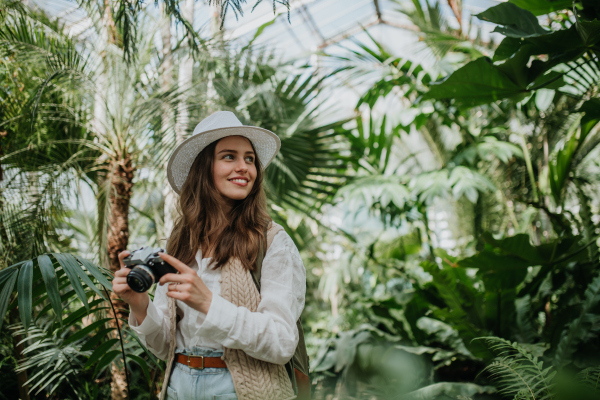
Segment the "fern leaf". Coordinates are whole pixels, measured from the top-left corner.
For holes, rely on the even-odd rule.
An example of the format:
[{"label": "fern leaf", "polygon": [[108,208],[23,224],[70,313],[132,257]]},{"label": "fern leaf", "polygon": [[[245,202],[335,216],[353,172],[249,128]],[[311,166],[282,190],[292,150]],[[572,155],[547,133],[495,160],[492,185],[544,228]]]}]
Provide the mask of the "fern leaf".
[{"label": "fern leaf", "polygon": [[511,396],[515,399],[525,399],[540,400],[549,396],[552,388],[552,380],[555,374],[554,368],[552,366],[545,368],[543,362],[517,343],[512,343],[507,340],[495,337],[486,337],[481,339],[485,340],[492,351],[499,354],[499,357],[487,367],[484,371],[488,372],[493,381],[497,383],[500,393],[504,395]]},{"label": "fern leaf", "polygon": [[570,362],[577,345],[581,342],[590,337],[591,334],[598,329],[598,324],[593,322],[598,318],[589,312],[597,305],[600,300],[600,274],[588,286],[584,294],[584,300],[581,312],[578,318],[569,323],[561,335],[561,338],[557,346],[553,362],[554,366],[561,366]]},{"label": "fern leaf", "polygon": [[600,388],[600,366],[596,367],[588,368],[579,373],[578,375],[581,381],[585,384],[591,387],[597,392]]}]

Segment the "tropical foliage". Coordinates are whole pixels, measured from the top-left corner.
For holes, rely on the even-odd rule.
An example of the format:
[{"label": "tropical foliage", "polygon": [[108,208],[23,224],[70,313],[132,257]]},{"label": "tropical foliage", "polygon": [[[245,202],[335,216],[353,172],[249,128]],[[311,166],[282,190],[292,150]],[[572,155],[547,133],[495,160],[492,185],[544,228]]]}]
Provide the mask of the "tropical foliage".
[{"label": "tropical foliage", "polygon": [[[600,7],[592,0],[508,0],[466,21],[460,0],[396,2],[398,10],[412,22],[421,47],[416,58],[399,57],[365,32],[364,40],[351,39],[331,54],[324,54],[320,67],[281,62],[270,49],[230,42],[217,34],[203,41],[174,2],[164,2],[160,16],[135,3],[81,3],[93,23],[96,41],[67,35],[60,22],[17,2],[1,2],[0,168],[0,385],[0,398],[156,398],[165,366],[143,347],[126,323],[127,307],[110,293],[117,252],[138,245],[161,245],[168,234],[169,204],[163,166],[173,147],[191,133],[190,124],[217,110],[233,110],[245,124],[264,126],[280,135],[283,149],[266,174],[272,218],[286,227],[301,251],[307,270],[307,297],[303,318],[309,346],[313,398],[396,399],[597,399],[600,374],[600,278],[598,239],[600,232],[599,97]],[[365,87],[354,109],[337,118],[323,100],[339,86]],[[502,39],[498,44],[483,39],[482,27],[491,22]],[[222,12],[241,10],[241,1],[215,2]],[[150,34],[160,31],[163,47]],[[186,70],[190,54],[196,61]]]}]

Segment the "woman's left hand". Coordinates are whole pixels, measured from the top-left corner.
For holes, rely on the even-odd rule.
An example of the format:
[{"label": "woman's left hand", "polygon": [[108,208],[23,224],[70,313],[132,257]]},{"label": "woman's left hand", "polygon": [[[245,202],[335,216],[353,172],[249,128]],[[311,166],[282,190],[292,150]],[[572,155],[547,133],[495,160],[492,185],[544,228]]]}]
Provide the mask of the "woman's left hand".
[{"label": "woman's left hand", "polygon": [[167,296],[180,300],[192,308],[207,315],[212,299],[212,293],[194,270],[175,258],[169,255],[162,253],[158,253],[161,258],[179,271],[179,274],[170,273],[163,276],[159,281],[160,285],[164,285],[165,283],[169,283],[168,287]]}]

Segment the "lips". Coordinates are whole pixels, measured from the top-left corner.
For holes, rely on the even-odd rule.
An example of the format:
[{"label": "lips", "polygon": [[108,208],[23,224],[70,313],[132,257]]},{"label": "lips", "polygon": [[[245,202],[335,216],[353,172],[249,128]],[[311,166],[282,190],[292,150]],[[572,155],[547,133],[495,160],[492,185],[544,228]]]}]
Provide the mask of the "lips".
[{"label": "lips", "polygon": [[248,184],[248,180],[247,178],[237,177],[235,178],[229,179],[230,182],[239,186],[247,186]]}]

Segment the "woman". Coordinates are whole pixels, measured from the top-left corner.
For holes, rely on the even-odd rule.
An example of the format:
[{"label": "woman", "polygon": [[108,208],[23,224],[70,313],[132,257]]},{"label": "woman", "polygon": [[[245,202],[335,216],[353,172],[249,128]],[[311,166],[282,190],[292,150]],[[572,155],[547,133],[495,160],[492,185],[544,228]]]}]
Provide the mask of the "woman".
[{"label": "woman", "polygon": [[[243,126],[232,112],[216,112],[197,125],[191,138],[179,145],[169,160],[167,171],[169,183],[179,195],[179,215],[167,244],[167,254],[159,255],[180,273],[162,276],[152,302],[147,293],[132,292],[125,278],[130,271],[121,260],[130,253],[124,250],[120,255],[122,269],[116,272],[113,282],[114,292],[130,305],[129,324],[148,348],[158,357],[168,361],[161,398],[193,400],[216,399],[277,399],[294,398],[294,391],[285,365],[294,355],[300,334],[296,324],[304,307],[305,287],[305,269],[297,249],[288,234],[268,217],[263,184],[263,171],[279,151],[280,141],[276,135],[262,128]],[[258,266],[261,273],[258,283],[253,281]]]}]

